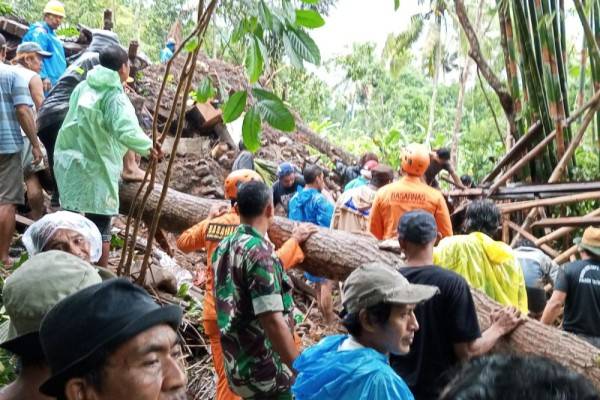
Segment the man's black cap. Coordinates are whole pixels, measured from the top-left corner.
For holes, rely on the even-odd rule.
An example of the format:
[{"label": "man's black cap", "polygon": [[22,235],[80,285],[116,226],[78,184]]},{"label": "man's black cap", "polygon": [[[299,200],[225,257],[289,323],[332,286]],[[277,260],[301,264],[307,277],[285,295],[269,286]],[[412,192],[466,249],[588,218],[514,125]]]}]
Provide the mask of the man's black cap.
[{"label": "man's black cap", "polygon": [[437,238],[437,226],[434,217],[429,212],[422,210],[412,210],[414,211],[406,212],[401,218],[398,227],[398,231],[399,239],[418,244],[426,244]]},{"label": "man's black cap", "polygon": [[40,387],[40,391],[49,396],[56,397],[63,394],[66,382],[71,378],[87,373],[100,361],[99,356],[115,349],[120,345],[139,334],[157,325],[169,324],[176,330],[181,321],[182,311],[179,306],[171,305],[161,307],[141,288],[124,279],[113,279],[84,289],[64,299],[51,309],[42,321],[40,333],[40,340],[51,371],[51,377]]}]

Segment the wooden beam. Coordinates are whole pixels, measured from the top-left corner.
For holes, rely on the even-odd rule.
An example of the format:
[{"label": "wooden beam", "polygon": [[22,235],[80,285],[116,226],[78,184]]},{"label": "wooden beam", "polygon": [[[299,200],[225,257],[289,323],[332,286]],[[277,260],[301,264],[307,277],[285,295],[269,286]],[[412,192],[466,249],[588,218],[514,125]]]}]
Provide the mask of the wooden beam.
[{"label": "wooden beam", "polygon": [[576,255],[578,251],[578,246],[576,244],[569,248],[569,249],[555,257],[554,256],[554,260],[557,264],[561,264],[566,262],[570,260],[571,256],[572,256]]},{"label": "wooden beam", "polygon": [[550,206],[562,204],[568,204],[588,200],[595,200],[600,199],[600,191],[593,191],[595,192],[582,193],[575,195],[571,195],[563,196],[547,199],[534,200],[528,201],[509,203],[499,205],[500,210],[504,213],[508,213],[527,209],[545,206]]},{"label": "wooden beam", "polygon": [[560,218],[543,218],[538,221],[534,222],[531,226],[532,228],[539,227],[550,227],[554,228],[561,227],[581,227],[595,225],[600,225],[600,217],[564,217]]},{"label": "wooden beam", "polygon": [[[537,239],[534,235],[527,231],[523,229],[517,224],[509,220],[505,220],[505,223],[512,229],[528,240],[535,243],[536,239]],[[558,252],[547,245],[541,245],[540,248],[546,253],[553,258],[558,256],[560,252]]]},{"label": "wooden beam", "polygon": [[[575,227],[565,227],[556,230],[548,235],[540,238],[534,243],[538,246],[541,244],[554,240],[558,239],[575,230]],[[599,208],[583,216],[589,218],[593,217],[600,216],[600,208]]]}]

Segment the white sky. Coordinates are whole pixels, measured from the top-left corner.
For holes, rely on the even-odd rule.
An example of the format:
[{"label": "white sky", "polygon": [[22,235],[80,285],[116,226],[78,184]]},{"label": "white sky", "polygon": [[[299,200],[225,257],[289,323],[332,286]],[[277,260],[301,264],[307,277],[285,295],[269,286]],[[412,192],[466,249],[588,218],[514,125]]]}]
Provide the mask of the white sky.
[{"label": "white sky", "polygon": [[326,60],[335,56],[348,53],[351,49],[353,43],[375,42],[379,49],[383,49],[388,33],[398,33],[404,30],[409,22],[412,15],[417,13],[419,9],[415,0],[403,0],[398,11],[394,11],[394,0],[339,0],[334,8],[326,19],[326,25],[313,31],[311,35],[315,40],[321,51],[322,59]]}]

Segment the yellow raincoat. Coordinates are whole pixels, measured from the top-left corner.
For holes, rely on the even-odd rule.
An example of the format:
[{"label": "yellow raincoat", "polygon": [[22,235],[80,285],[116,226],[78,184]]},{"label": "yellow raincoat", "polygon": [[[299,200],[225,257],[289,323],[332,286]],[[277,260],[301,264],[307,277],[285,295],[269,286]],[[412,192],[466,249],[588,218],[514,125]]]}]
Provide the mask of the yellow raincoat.
[{"label": "yellow raincoat", "polygon": [[457,235],[444,238],[434,250],[434,260],[435,264],[453,271],[463,276],[472,287],[482,290],[493,299],[502,304],[514,306],[527,315],[528,310],[527,297],[523,273],[518,261],[510,247],[503,242],[495,241],[483,233],[475,232],[468,235]]}]

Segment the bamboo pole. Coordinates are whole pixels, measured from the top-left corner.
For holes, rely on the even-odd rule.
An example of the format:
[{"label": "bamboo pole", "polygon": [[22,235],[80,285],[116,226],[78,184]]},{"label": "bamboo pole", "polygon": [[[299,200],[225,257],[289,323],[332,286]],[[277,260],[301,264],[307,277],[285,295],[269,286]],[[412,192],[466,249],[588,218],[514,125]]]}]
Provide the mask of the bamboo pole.
[{"label": "bamboo pole", "polygon": [[[493,194],[502,185],[512,177],[515,173],[532,159],[536,157],[543,149],[556,135],[556,130],[554,130],[540,142],[527,154],[515,164],[499,178],[496,181],[490,188],[487,195]],[[600,90],[581,108],[575,112],[567,119],[566,124],[568,125],[575,121],[584,111],[588,110],[584,122],[591,116],[595,114],[598,104],[600,104]],[[557,169],[559,165],[563,170],[565,165],[561,166],[561,164],[568,154],[569,150],[558,164],[548,180],[548,183],[554,183],[556,180]],[[575,146],[570,153],[569,158],[571,157],[574,151],[577,146]],[[587,109],[591,107],[595,107],[591,110]],[[584,128],[582,132],[586,132]],[[571,149],[571,144],[568,149]]]},{"label": "bamboo pole", "polygon": [[[504,220],[509,227],[529,241],[533,242],[537,239],[534,235],[523,229],[517,224],[509,220]],[[547,254],[552,257],[558,257],[559,253],[555,250],[549,246],[544,244],[539,246],[541,250],[542,250]]]},{"label": "bamboo pole", "polygon": [[[589,200],[596,200],[600,199],[600,191],[592,191],[594,192],[579,193],[581,194],[563,196],[552,198],[526,201],[502,204],[498,205],[503,214],[504,213],[508,213],[533,208],[563,204],[567,204]],[[527,230],[523,226],[520,227],[525,230]]]}]

